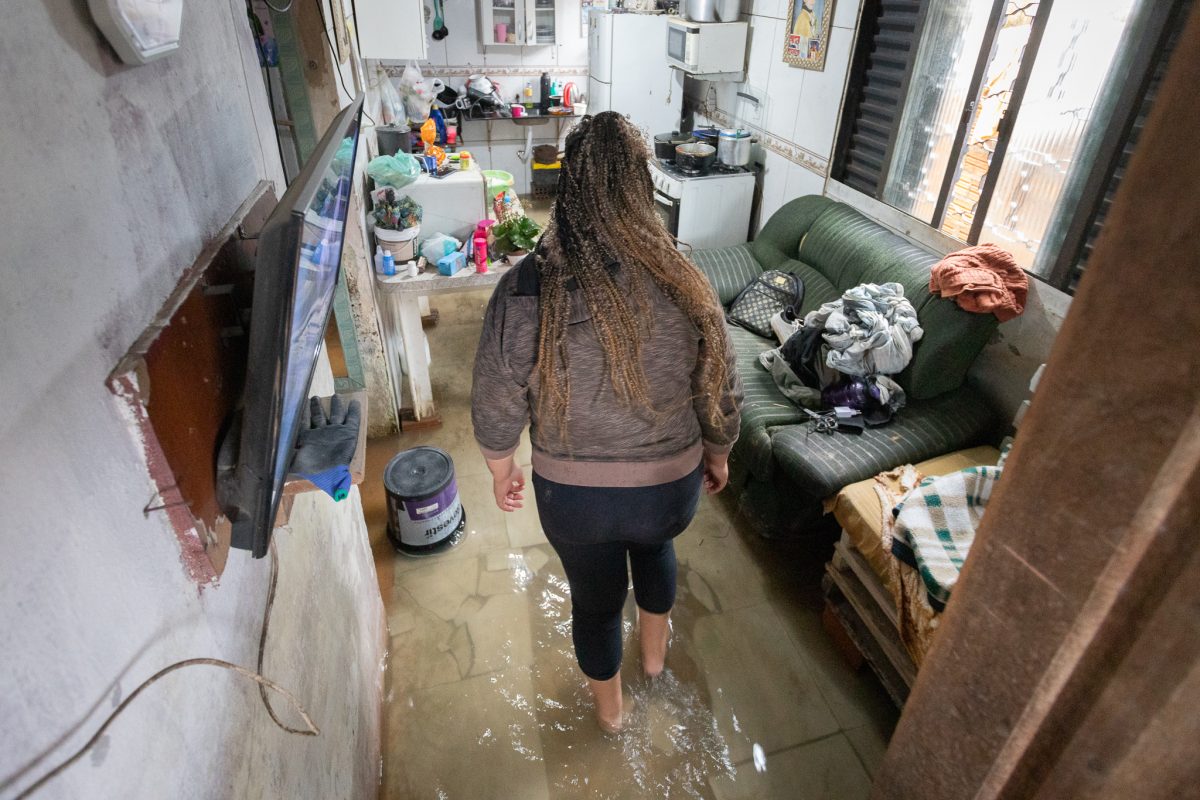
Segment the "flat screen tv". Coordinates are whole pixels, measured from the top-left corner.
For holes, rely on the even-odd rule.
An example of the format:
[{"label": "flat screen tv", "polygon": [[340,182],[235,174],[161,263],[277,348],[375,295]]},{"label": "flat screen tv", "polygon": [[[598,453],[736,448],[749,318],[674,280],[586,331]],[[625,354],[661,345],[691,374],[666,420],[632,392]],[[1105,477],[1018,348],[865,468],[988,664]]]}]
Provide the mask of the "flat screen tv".
[{"label": "flat screen tv", "polygon": [[296,179],[290,185],[258,235],[248,349],[248,364],[240,422],[230,434],[236,437],[237,464],[225,509],[232,523],[232,547],[250,550],[256,559],[266,555],[316,362],[333,304],[340,266],[360,125],[362,96],[338,114]]}]

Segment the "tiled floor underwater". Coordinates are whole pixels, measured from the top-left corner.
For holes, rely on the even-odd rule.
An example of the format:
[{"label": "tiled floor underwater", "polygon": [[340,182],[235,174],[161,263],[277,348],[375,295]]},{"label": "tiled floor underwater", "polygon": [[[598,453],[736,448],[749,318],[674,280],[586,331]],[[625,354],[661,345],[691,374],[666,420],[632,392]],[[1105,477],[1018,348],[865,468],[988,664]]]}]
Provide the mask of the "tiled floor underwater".
[{"label": "tiled floor underwater", "polygon": [[[560,564],[542,534],[533,505],[507,516],[493,505],[487,469],[472,440],[469,415],[470,369],[487,295],[474,293],[436,298],[441,320],[429,333],[442,427],[371,441],[364,504],[372,534],[391,635],[384,726],[384,797],[393,800],[537,800],[541,798],[788,798],[792,800],[854,800],[865,797],[898,713],[869,671],[851,672],[821,627],[818,585],[821,557],[760,539],[740,525],[726,497],[704,498],[694,524],[678,538],[679,592],[667,673],[652,686],[640,677],[631,594],[626,616],[625,684],[637,702],[631,725],[617,737],[603,735],[595,724],[570,642],[568,591]],[[457,548],[440,556],[417,560],[393,553],[387,542],[382,469],[396,451],[421,444],[440,446],[453,456],[470,534]],[[527,437],[518,454],[527,465],[530,452]]]}]

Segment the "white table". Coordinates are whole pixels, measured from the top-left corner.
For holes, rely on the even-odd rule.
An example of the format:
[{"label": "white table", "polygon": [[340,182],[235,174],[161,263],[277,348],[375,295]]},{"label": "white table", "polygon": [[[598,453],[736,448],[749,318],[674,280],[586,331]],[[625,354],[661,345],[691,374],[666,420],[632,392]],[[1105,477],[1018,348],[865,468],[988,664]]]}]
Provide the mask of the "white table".
[{"label": "white table", "polygon": [[402,376],[399,369],[402,354],[407,367],[414,417],[418,422],[438,417],[431,386],[427,344],[422,325],[419,299],[423,296],[454,293],[495,286],[504,274],[515,267],[493,264],[487,273],[480,274],[469,268],[449,277],[432,272],[426,272],[414,278],[399,275],[387,277],[376,274],[376,287],[382,309],[385,349],[393,369],[393,389],[398,406],[403,406]]}]

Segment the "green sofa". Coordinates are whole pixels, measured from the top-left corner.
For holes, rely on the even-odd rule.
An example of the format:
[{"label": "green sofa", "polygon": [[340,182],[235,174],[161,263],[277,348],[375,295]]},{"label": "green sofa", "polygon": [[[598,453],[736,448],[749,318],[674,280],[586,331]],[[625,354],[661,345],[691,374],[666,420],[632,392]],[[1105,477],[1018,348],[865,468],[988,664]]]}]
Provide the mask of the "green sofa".
[{"label": "green sofa", "polygon": [[929,272],[938,257],[915,246],[843,204],[821,196],[807,196],[790,201],[772,216],[752,243],[694,252],[691,257],[708,277],[726,306],[753,278],[768,268],[796,273],[805,284],[804,314],[861,283],[899,282],[917,312],[925,336],[915,345],[912,363],[896,378],[907,393],[908,403],[892,422],[859,435],[815,432],[805,413],[780,393],[769,373],[758,363],[758,354],[778,344],[736,327],[730,328],[746,393],[740,437],[730,459],[740,511],[766,536],[803,534],[821,528],[822,501],[845,486],[901,464],[918,462],[941,454],[995,440],[1000,433],[997,417],[983,396],[964,382],[969,368],[996,328],[995,316],[970,313],[928,291]]}]

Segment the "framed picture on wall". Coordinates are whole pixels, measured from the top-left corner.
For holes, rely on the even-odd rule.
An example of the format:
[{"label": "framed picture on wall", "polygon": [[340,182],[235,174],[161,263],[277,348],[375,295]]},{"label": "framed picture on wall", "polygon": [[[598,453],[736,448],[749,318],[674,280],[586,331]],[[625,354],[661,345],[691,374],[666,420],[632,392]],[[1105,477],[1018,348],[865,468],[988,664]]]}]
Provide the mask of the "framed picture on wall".
[{"label": "framed picture on wall", "polygon": [[832,17],[834,0],[790,0],[785,39],[783,59],[789,65],[817,71],[823,71],[825,63]]}]

